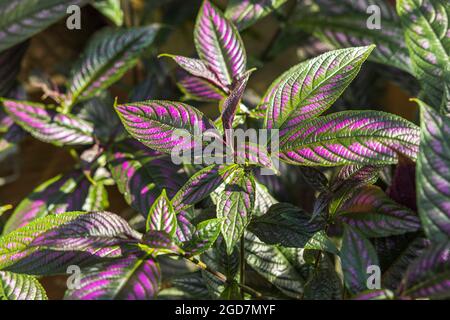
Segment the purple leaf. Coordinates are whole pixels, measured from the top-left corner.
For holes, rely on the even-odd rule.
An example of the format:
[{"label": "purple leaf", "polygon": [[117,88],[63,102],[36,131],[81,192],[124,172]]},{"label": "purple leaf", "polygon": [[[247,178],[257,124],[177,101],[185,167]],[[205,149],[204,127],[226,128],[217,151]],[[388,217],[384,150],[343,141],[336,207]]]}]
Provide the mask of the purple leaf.
[{"label": "purple leaf", "polygon": [[446,241],[434,245],[425,252],[408,267],[404,281],[403,295],[404,295],[414,298],[429,298],[446,299],[450,298],[450,242]]},{"label": "purple leaf", "polygon": [[246,68],[246,55],[244,46],[241,38],[235,26],[227,20],[219,10],[207,0],[205,0],[198,15],[194,31],[194,39],[196,48],[199,56],[209,67],[216,75],[222,85],[226,87],[232,84],[233,80],[241,76],[244,72]]},{"label": "purple leaf", "polygon": [[5,271],[0,271],[0,300],[47,300],[47,296],[45,290],[36,278],[28,275],[23,275]]},{"label": "purple leaf", "polygon": [[302,125],[296,127],[283,135],[280,144],[281,159],[292,164],[308,165],[333,166],[354,164],[363,165],[383,165],[397,162],[399,153],[415,160],[419,145],[419,128],[413,124],[395,115],[376,111],[350,111],[346,112],[340,112],[310,120]]},{"label": "purple leaf", "polygon": [[440,115],[435,111],[426,105],[419,101],[421,108],[421,145],[416,168],[417,200],[419,214],[421,218],[424,229],[429,239],[437,241],[444,241],[450,239],[450,160],[449,156],[450,152],[450,120],[447,116]]},{"label": "purple leaf", "polygon": [[[143,102],[117,106],[117,111],[128,132],[136,139],[148,147],[155,150],[167,153],[171,153],[172,149],[176,147],[183,150],[201,146],[201,142],[198,142],[198,138],[207,130],[214,129],[214,124],[199,111],[189,105],[177,102],[152,100]],[[179,131],[180,135],[175,134]]]},{"label": "purple leaf", "polygon": [[339,219],[360,232],[365,236],[369,238],[378,237],[384,237],[417,231],[421,227],[419,218],[413,211],[408,208],[398,204],[389,198],[379,187],[373,186],[362,187],[352,195],[339,210]]},{"label": "purple leaf", "polygon": [[80,282],[80,288],[66,291],[65,299],[74,300],[146,300],[153,299],[156,295],[158,291],[161,279],[161,272],[158,264],[154,259],[147,255],[137,255],[133,254],[125,257],[91,267],[83,271]]},{"label": "purple leaf", "polygon": [[378,258],[375,250],[371,243],[362,234],[348,226],[345,226],[342,242],[341,255],[340,255],[345,284],[349,291],[354,294],[366,290],[367,288],[368,272],[367,274],[368,267],[372,265],[379,266]]},{"label": "purple leaf", "polygon": [[14,121],[36,138],[42,141],[55,144],[59,146],[64,145],[80,145],[91,144],[94,142],[93,137],[93,128],[91,124],[75,116],[58,113],[52,110],[46,110],[44,105],[25,101],[2,99],[1,101],[9,115],[14,119]]},{"label": "purple leaf", "polygon": [[352,300],[391,300],[394,298],[394,294],[392,291],[384,289],[378,289],[374,290],[368,290],[363,292],[352,298]]},{"label": "purple leaf", "polygon": [[186,100],[211,101],[220,101],[225,97],[225,93],[220,89],[205,79],[192,76],[183,70],[179,70],[177,73],[177,84],[179,88],[184,94]]},{"label": "purple leaf", "polygon": [[265,122],[265,126],[270,129],[285,129],[300,124],[305,120],[318,116],[329,108],[340,96],[359,72],[362,64],[368,57],[374,48],[373,46],[343,49],[329,52],[307,61],[301,63],[293,67],[284,73],[272,83],[262,100],[261,105],[268,105]]},{"label": "purple leaf", "polygon": [[393,175],[391,183],[386,192],[388,196],[398,203],[403,205],[417,212],[416,187],[416,174],[415,176],[416,168],[416,164],[410,159],[403,157],[399,157],[399,161]]},{"label": "purple leaf", "polygon": [[151,253],[156,256],[160,253],[167,253],[178,252],[179,248],[174,242],[171,236],[167,233],[163,231],[149,230],[143,235],[142,243],[148,247],[147,250]]},{"label": "purple leaf", "polygon": [[167,197],[166,190],[164,189],[161,194],[154,202],[152,206],[149,211],[147,219],[146,227],[146,231],[152,230],[155,231],[164,231],[172,237],[174,236],[177,230],[177,220],[174,209],[170,201]]},{"label": "purple leaf", "polygon": [[188,210],[186,211],[182,211],[177,214],[177,226],[176,237],[179,242],[183,242],[190,241],[192,238],[193,234],[195,231],[195,227],[191,222],[191,212],[192,211]]},{"label": "purple leaf", "polygon": [[241,164],[247,164],[256,165],[271,169],[276,170],[272,161],[271,156],[266,146],[261,144],[257,144],[250,142],[246,142],[243,144],[238,145],[235,151],[236,163]]}]

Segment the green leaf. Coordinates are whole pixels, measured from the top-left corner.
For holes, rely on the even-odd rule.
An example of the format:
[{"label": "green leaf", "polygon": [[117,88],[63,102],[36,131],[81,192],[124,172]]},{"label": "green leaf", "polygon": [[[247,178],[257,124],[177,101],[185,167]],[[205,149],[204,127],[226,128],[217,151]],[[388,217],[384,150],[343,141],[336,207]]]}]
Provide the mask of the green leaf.
[{"label": "green leaf", "polygon": [[151,208],[147,217],[146,230],[147,231],[151,230],[156,231],[164,231],[172,237],[175,235],[177,228],[177,220],[175,212],[170,201],[167,197],[166,189],[164,189],[161,194],[154,202]]},{"label": "green leaf", "polygon": [[124,13],[122,9],[121,8],[121,0],[98,0],[91,4],[100,12],[117,26],[119,27],[123,25],[124,19]]},{"label": "green leaf", "polygon": [[76,63],[72,70],[69,82],[69,94],[72,100],[72,104],[76,101],[84,100],[107,88],[121,78],[125,73],[137,63],[139,57],[152,43],[158,30],[158,26],[148,26],[124,29],[116,29],[108,28],[100,31],[90,40],[81,57]]},{"label": "green leaf", "polygon": [[254,219],[250,225],[249,228],[259,239],[268,244],[280,244],[286,247],[296,247],[303,248],[305,245],[322,226],[320,223],[310,222],[311,216],[301,209],[288,203],[277,203],[270,207],[269,211],[265,214]]},{"label": "green leaf", "polygon": [[217,202],[217,218],[223,218],[221,231],[226,243],[228,254],[231,254],[235,246],[241,238],[244,233],[245,229],[250,222],[255,205],[255,184],[253,176],[246,174],[241,170],[234,173],[225,183],[225,190],[221,193]]},{"label": "green leaf", "polygon": [[313,250],[324,251],[333,254],[339,255],[339,251],[336,246],[328,236],[324,230],[322,230],[317,232],[308,240],[308,242],[304,245],[304,249]]},{"label": "green leaf", "polygon": [[47,300],[47,296],[45,290],[36,278],[32,276],[20,274],[4,271],[0,271],[0,300]]},{"label": "green leaf", "polygon": [[222,219],[210,219],[200,222],[196,227],[196,229],[192,236],[192,239],[184,245],[183,249],[187,254],[191,256],[195,255],[199,255],[207,250],[213,245],[220,234]]},{"label": "green leaf", "polygon": [[7,49],[18,43],[23,41],[38,33],[67,15],[67,8],[71,5],[83,6],[90,1],[86,0],[0,0],[0,51]]},{"label": "green leaf", "polygon": [[444,86],[446,77],[445,73],[450,72],[450,3],[447,1],[435,0],[399,0],[397,3],[397,11],[404,27],[406,43],[410,53],[412,65],[415,75],[419,80],[426,97],[426,101],[436,110],[440,108],[445,88]]}]

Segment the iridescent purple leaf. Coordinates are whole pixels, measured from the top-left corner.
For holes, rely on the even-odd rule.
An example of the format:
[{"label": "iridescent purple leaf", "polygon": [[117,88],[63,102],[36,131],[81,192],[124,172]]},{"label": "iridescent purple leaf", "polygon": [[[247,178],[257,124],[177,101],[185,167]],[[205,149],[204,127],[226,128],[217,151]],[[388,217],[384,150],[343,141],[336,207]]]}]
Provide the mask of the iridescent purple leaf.
[{"label": "iridescent purple leaf", "polygon": [[232,84],[233,80],[241,76],[246,68],[246,55],[244,46],[241,38],[235,26],[227,20],[219,10],[207,0],[205,0],[198,15],[194,31],[194,39],[196,48],[199,56],[209,67],[216,75],[222,85],[226,87]]},{"label": "iridescent purple leaf", "polygon": [[425,252],[409,266],[404,279],[404,287],[402,293],[404,295],[415,298],[429,298],[446,299],[450,298],[450,242],[446,241],[434,245]]},{"label": "iridescent purple leaf", "polygon": [[387,113],[375,111],[349,111],[347,112],[340,112],[310,120],[285,133],[280,141],[280,158],[288,163],[300,165],[309,165],[332,166],[356,164],[361,165],[380,165],[397,163],[399,153],[415,160],[419,145],[419,128],[400,117]]},{"label": "iridescent purple leaf", "polygon": [[177,84],[180,90],[183,92],[185,100],[212,101],[220,101],[225,97],[225,93],[220,89],[210,82],[202,78],[195,77],[180,69],[177,73]]},{"label": "iridescent purple leaf", "polygon": [[262,105],[268,105],[265,123],[266,128],[285,129],[300,124],[305,120],[319,115],[328,109],[339,97],[357,75],[363,63],[368,57],[375,46],[367,46],[330,51],[317,57],[301,63],[293,67],[284,73],[274,81],[267,91],[261,102]]},{"label": "iridescent purple leaf", "polygon": [[91,267],[83,271],[81,276],[79,288],[69,290],[66,292],[65,299],[72,300],[145,300],[153,299],[158,292],[161,279],[161,272],[158,264],[154,259],[147,255],[142,255],[132,254],[125,257]]},{"label": "iridescent purple leaf", "polygon": [[173,207],[170,201],[167,197],[166,189],[164,189],[161,194],[154,202],[148,213],[146,227],[146,231],[152,230],[155,231],[164,231],[172,237],[174,236],[177,230],[177,220],[175,212]]},{"label": "iridescent purple leaf", "polygon": [[5,271],[0,271],[0,300],[47,300],[47,296],[45,290],[36,278],[28,275],[23,275]]},{"label": "iridescent purple leaf", "polygon": [[360,232],[365,236],[369,238],[378,237],[384,237],[417,231],[421,228],[420,220],[416,213],[408,208],[397,203],[388,197],[379,187],[373,186],[366,186],[355,192],[344,204],[339,210],[339,219]]},{"label": "iridescent purple leaf", "polygon": [[241,170],[240,170],[233,173],[225,182],[225,188],[218,198],[216,212],[217,210],[217,217],[223,219],[222,224],[221,231],[227,246],[227,253],[230,254],[232,253],[236,244],[244,233],[245,229],[250,222],[255,206],[255,182],[253,176],[248,175]]},{"label": "iridescent purple leaf", "polygon": [[123,29],[117,29],[109,28],[99,31],[90,41],[84,51],[84,53],[76,63],[71,73],[71,78],[69,81],[69,96],[73,103],[93,96],[117,81],[124,75],[127,70],[131,68],[138,62],[138,58],[153,41],[158,30],[158,26],[146,26]]},{"label": "iridescent purple leaf", "polygon": [[345,226],[342,242],[341,255],[340,255],[345,284],[349,291],[354,294],[363,291],[367,289],[367,281],[370,274],[367,273],[369,265],[379,266],[378,258],[375,250],[372,244],[362,234],[348,226]]},{"label": "iridescent purple leaf", "polygon": [[394,298],[394,294],[392,291],[385,289],[378,289],[374,290],[368,290],[363,292],[352,298],[352,300],[391,300]]},{"label": "iridescent purple leaf", "polygon": [[416,169],[417,201],[419,214],[421,218],[424,229],[429,239],[437,241],[444,241],[450,238],[450,145],[449,134],[450,136],[450,119],[447,117],[438,113],[423,103],[419,101],[421,108],[421,144]]},{"label": "iridescent purple leaf", "polygon": [[9,115],[14,119],[14,121],[36,138],[42,141],[54,144],[58,146],[67,145],[79,145],[92,144],[94,140],[93,137],[93,128],[91,124],[81,119],[71,115],[57,113],[52,110],[46,110],[44,105],[25,101],[2,99],[1,101]]},{"label": "iridescent purple leaf", "polygon": [[243,30],[249,27],[259,20],[263,18],[284,4],[287,0],[232,0],[228,2],[228,6],[225,12],[225,16],[234,23],[239,30]]},{"label": "iridescent purple leaf", "polygon": [[179,248],[174,242],[171,236],[167,233],[163,231],[149,230],[144,235],[142,239],[142,243],[146,246],[145,250],[149,252],[153,255],[156,256],[160,254],[179,252]]},{"label": "iridescent purple leaf", "polygon": [[189,149],[202,146],[202,142],[198,141],[203,132],[210,129],[214,129],[213,123],[208,119],[198,110],[184,103],[167,101],[150,100],[143,102],[117,106],[117,111],[125,127],[131,136],[150,148],[161,152],[170,153],[175,147],[181,150]]}]

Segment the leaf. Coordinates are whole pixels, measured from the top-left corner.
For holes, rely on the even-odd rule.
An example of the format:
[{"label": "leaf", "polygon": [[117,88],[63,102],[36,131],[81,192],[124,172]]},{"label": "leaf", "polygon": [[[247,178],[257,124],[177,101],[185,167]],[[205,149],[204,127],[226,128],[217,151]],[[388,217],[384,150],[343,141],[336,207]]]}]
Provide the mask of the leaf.
[{"label": "leaf", "polygon": [[310,120],[286,133],[280,141],[280,158],[290,164],[332,166],[356,164],[361,165],[380,165],[397,163],[399,154],[415,159],[418,151],[419,139],[419,128],[413,124],[395,115],[377,111],[344,111]]},{"label": "leaf", "polygon": [[172,204],[176,212],[186,209],[199,202],[207,197],[224,182],[226,178],[230,176],[236,169],[235,165],[226,166],[213,164],[198,171],[193,175],[190,178],[176,194],[172,200]]},{"label": "leaf", "polygon": [[450,296],[450,242],[446,242],[444,241],[433,246],[425,252],[409,266],[404,279],[404,284],[403,295],[409,296],[413,298],[425,298],[448,299]]},{"label": "leaf", "polygon": [[450,238],[450,208],[449,204],[450,190],[450,156],[449,158],[450,146],[449,138],[450,130],[450,118],[440,115],[429,107],[420,102],[421,108],[421,145],[416,168],[417,202],[419,215],[421,219],[423,227],[429,239],[436,241],[444,241]]},{"label": "leaf", "polygon": [[76,101],[84,100],[95,95],[99,92],[105,89],[120,79],[125,73],[137,63],[139,57],[144,51],[148,47],[152,44],[158,30],[157,26],[151,26],[120,29],[107,28],[94,35],[89,42],[84,50],[83,54],[75,64],[71,72],[71,77],[69,81],[69,94],[72,100],[72,104]]},{"label": "leaf", "polygon": [[[412,73],[409,53],[404,40],[402,27],[394,7],[384,0],[365,0],[359,1],[347,0],[343,0],[338,3],[332,0],[316,0],[320,10],[315,13],[302,16],[297,23],[302,29],[311,32],[318,38],[325,42],[330,44],[337,49],[351,47],[373,44],[377,46],[369,58],[369,60],[395,67],[407,72]],[[380,28],[368,28],[369,18],[378,13],[374,9],[370,14],[368,8],[374,8],[375,5],[379,11]]]},{"label": "leaf", "polygon": [[209,249],[213,245],[220,234],[221,226],[221,219],[211,219],[200,222],[196,227],[196,229],[192,236],[192,239],[186,243],[183,249],[187,254],[191,256],[198,255],[204,252]]},{"label": "leaf", "polygon": [[[189,298],[198,299],[210,299],[210,296],[204,280],[200,271],[193,273],[188,276],[184,275],[176,278],[172,280],[172,285],[176,288],[182,291],[184,295],[185,295]],[[157,296],[161,298],[162,292]]]},{"label": "leaf", "polygon": [[354,294],[363,291],[367,289],[367,281],[370,274],[367,273],[368,267],[372,265],[379,266],[378,258],[375,250],[371,243],[360,233],[348,226],[345,226],[342,242],[341,255],[340,255],[345,284],[349,291]]},{"label": "leaf", "polygon": [[279,289],[286,295],[289,297],[298,299],[301,298],[304,288],[304,281],[302,277],[298,272],[295,267],[288,259],[282,251],[276,246],[268,245],[261,241],[253,234],[249,232],[246,232],[245,237],[245,255],[247,264],[260,275]]},{"label": "leaf", "polygon": [[111,21],[117,26],[122,26],[124,21],[124,14],[122,9],[121,8],[120,0],[98,0],[91,4],[107,18]]},{"label": "leaf", "polygon": [[21,65],[21,61],[28,47],[28,43],[22,43],[8,49],[4,51],[0,52],[0,96],[7,96],[11,91],[16,83],[16,79],[20,71]]},{"label": "leaf", "polygon": [[154,202],[149,212],[147,219],[146,227],[146,231],[152,230],[155,231],[164,231],[172,237],[175,235],[177,228],[177,220],[174,209],[167,196],[166,190],[164,189],[161,194]]},{"label": "leaf", "polygon": [[385,289],[380,289],[376,290],[368,290],[363,292],[352,298],[352,300],[393,300],[394,298],[394,294],[392,291]]},{"label": "leaf", "polygon": [[204,131],[215,128],[212,122],[208,119],[198,110],[184,103],[166,101],[150,100],[143,102],[117,106],[117,111],[125,127],[131,136],[150,148],[162,152],[171,153],[175,147],[179,150],[191,149],[197,147],[201,147],[202,143],[198,141]]},{"label": "leaf", "polygon": [[243,30],[249,27],[259,20],[263,18],[272,12],[277,10],[288,0],[230,0],[225,12],[225,17],[233,22],[239,30]]},{"label": "leaf", "polygon": [[299,124],[305,120],[318,116],[329,108],[339,97],[357,75],[363,62],[367,59],[375,46],[367,46],[331,51],[296,65],[284,73],[274,81],[266,92],[261,104],[268,106],[265,121],[265,127],[271,129],[285,129]]},{"label": "leaf", "polygon": [[98,190],[98,187],[91,186],[89,182],[80,170],[76,170],[69,173],[51,178],[36,188],[36,189],[20,202],[7,222],[2,234],[8,234],[14,230],[22,227],[34,220],[52,214],[60,214],[66,212],[81,210],[92,211],[104,209],[101,204],[103,190]]},{"label": "leaf", "polygon": [[306,300],[340,300],[342,296],[342,286],[341,281],[338,275],[335,270],[334,264],[330,260],[328,257],[323,257],[319,262],[317,266],[317,270],[312,271],[307,284],[305,290],[303,298]]},{"label": "leaf", "polygon": [[255,184],[253,176],[250,176],[241,171],[236,171],[225,183],[225,188],[218,198],[216,212],[217,210],[217,217],[223,219],[222,224],[221,231],[226,243],[228,254],[231,254],[235,246],[241,238],[244,233],[245,229],[250,222],[255,204]]},{"label": "leaf", "polygon": [[366,186],[358,190],[341,208],[339,214],[339,219],[360,232],[365,236],[369,238],[378,237],[384,237],[418,231],[421,226],[419,218],[412,210],[397,203],[391,199],[377,186]]},{"label": "leaf", "polygon": [[279,244],[286,247],[296,247],[303,248],[316,232],[320,230],[322,226],[321,224],[314,222],[310,222],[311,216],[299,208],[287,203],[277,203],[270,207],[269,211],[265,214],[254,219],[250,225],[249,228],[259,239],[268,244]]},{"label": "leaf", "polygon": [[304,246],[304,249],[313,250],[324,251],[332,254],[339,255],[339,251],[336,246],[332,241],[327,235],[324,229],[320,231],[316,232],[308,241]]},{"label": "leaf", "polygon": [[172,253],[177,253],[180,251],[178,246],[174,242],[171,236],[167,233],[163,231],[149,230],[144,235],[142,239],[142,243],[146,246],[145,250],[150,253],[154,256],[161,254]]},{"label": "leaf", "polygon": [[227,20],[219,10],[207,0],[205,0],[198,14],[194,32],[194,40],[197,52],[201,60],[203,60],[216,75],[222,85],[227,87],[232,84],[233,80],[241,76],[244,72],[246,68],[246,54],[243,42],[235,26]]},{"label": "leaf", "polygon": [[225,93],[220,89],[205,79],[192,76],[185,71],[179,70],[177,73],[177,85],[179,89],[183,92],[184,96],[184,100],[212,101],[220,101],[225,97]]},{"label": "leaf", "polygon": [[92,144],[94,141],[92,136],[93,132],[92,125],[83,120],[71,115],[61,114],[51,110],[46,110],[44,105],[25,101],[12,100],[6,99],[0,99],[9,115],[13,118],[15,122],[37,139],[59,146],[66,145],[81,145]]},{"label": "leaf", "polygon": [[23,275],[5,271],[0,271],[0,300],[47,300],[47,296],[45,290],[36,278],[28,275]]},{"label": "leaf", "polygon": [[52,215],[37,219],[26,226],[16,230],[0,238],[0,269],[20,273],[35,275],[41,275],[65,273],[67,266],[71,265],[88,266],[107,259],[121,257],[124,253],[127,245],[136,242],[140,235],[128,226],[125,220],[113,214],[104,212],[91,213],[75,212],[70,212],[57,215]]},{"label": "leaf", "polygon": [[169,197],[173,196],[181,187],[184,181],[183,174],[179,172],[180,167],[174,165],[170,158],[159,153],[149,150],[141,150],[134,147],[130,140],[114,147],[108,157],[108,166],[120,192],[124,195],[125,200],[129,204],[142,215],[147,216],[152,204],[165,188]]},{"label": "leaf", "polygon": [[438,0],[402,0],[397,2],[397,12],[401,19],[405,32],[406,43],[410,53],[412,65],[415,75],[419,80],[426,96],[426,100],[436,111],[441,105],[442,98],[445,89],[443,85],[445,77],[444,73],[449,72],[450,60],[450,3]]},{"label": "leaf", "polygon": [[82,273],[80,281],[80,288],[68,290],[65,295],[65,299],[74,300],[145,300],[153,299],[157,294],[161,279],[161,272],[158,263],[147,255],[136,255],[132,254],[125,257],[91,267]]},{"label": "leaf", "polygon": [[40,0],[2,0],[0,3],[0,51],[7,49],[25,40],[38,33],[67,15],[67,8],[71,5],[75,5],[82,6],[89,2],[88,0],[48,0],[44,1]]}]

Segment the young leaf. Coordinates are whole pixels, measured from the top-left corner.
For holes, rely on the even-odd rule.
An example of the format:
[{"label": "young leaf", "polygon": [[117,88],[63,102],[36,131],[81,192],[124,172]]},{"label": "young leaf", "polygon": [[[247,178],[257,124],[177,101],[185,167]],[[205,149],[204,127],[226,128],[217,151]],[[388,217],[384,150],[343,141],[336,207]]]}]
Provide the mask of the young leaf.
[{"label": "young leaf", "polygon": [[303,248],[308,241],[312,238],[315,233],[321,229],[321,224],[314,222],[310,222],[311,216],[299,208],[287,203],[277,203],[272,206],[267,213],[254,219],[250,225],[249,228],[258,238],[268,244],[279,244],[286,247],[296,247]]},{"label": "young leaf", "polygon": [[232,21],[236,26],[239,30],[243,30],[249,27],[259,20],[263,18],[283,5],[287,0],[230,0],[225,12],[225,17]]},{"label": "young leaf", "polygon": [[195,173],[175,195],[172,200],[172,205],[177,212],[188,208],[204,199],[224,182],[226,178],[236,170],[236,166],[234,165],[227,166],[219,165],[211,165],[204,168]]},{"label": "young leaf", "polygon": [[444,241],[433,246],[425,252],[409,266],[404,279],[404,284],[403,295],[409,296],[413,298],[424,298],[422,297],[441,299],[446,299],[450,298],[450,242],[446,242]]},{"label": "young leaf", "polygon": [[88,266],[97,263],[102,260],[120,257],[124,254],[125,246],[131,243],[136,243],[140,236],[137,232],[130,228],[124,219],[109,213],[96,213],[71,212],[47,216],[36,220],[23,227],[12,232],[0,238],[0,269],[20,273],[35,275],[57,274],[66,272],[66,267],[70,265]]},{"label": "young leaf", "polygon": [[436,110],[441,106],[442,97],[445,89],[443,85],[445,77],[444,73],[449,72],[450,58],[450,25],[449,21],[450,13],[450,4],[448,1],[432,0],[399,0],[397,3],[397,10],[403,24],[405,32],[406,43],[410,52],[412,67],[416,76],[420,81],[428,103]]},{"label": "young leaf", "polygon": [[154,259],[147,255],[138,255],[132,254],[122,258],[104,263],[102,263],[84,270],[81,276],[79,288],[70,289],[66,292],[65,299],[72,300],[145,300],[153,299],[156,295],[158,291],[161,279],[161,272],[158,264]]},{"label": "young leaf", "polygon": [[239,241],[244,233],[246,227],[250,222],[253,212],[255,204],[255,184],[253,176],[248,175],[242,171],[236,171],[225,183],[225,188],[219,197],[217,204],[217,218],[223,218],[221,231],[226,243],[228,254],[231,254],[235,246]]},{"label": "young leaf", "polygon": [[[331,0],[315,0],[320,10],[315,13],[304,15],[299,19],[298,24],[303,30],[310,31],[318,38],[338,49],[366,45],[372,43],[377,46],[369,58],[369,60],[388,65],[398,68],[407,72],[412,73],[409,55],[403,36],[403,31],[398,17],[394,7],[384,0],[364,0],[360,1],[348,0],[342,0],[338,2]],[[376,10],[372,16],[368,12],[369,8],[377,8],[379,11],[379,16],[380,28],[376,25],[370,28],[368,26],[371,17],[375,17]]]},{"label": "young leaf", "polygon": [[204,0],[203,4],[198,15],[194,31],[194,38],[195,44],[199,57],[206,62],[209,67],[215,74],[223,86],[227,87],[232,84],[233,80],[240,77],[244,72],[246,68],[246,52],[241,38],[235,26],[227,20],[219,10],[207,0]]},{"label": "young leaf", "polygon": [[225,92],[214,85],[210,82],[202,78],[196,77],[182,70],[177,71],[177,84],[179,88],[184,94],[184,100],[212,101],[218,101],[222,100],[225,96]]},{"label": "young leaf", "polygon": [[280,142],[281,159],[291,164],[332,166],[355,164],[364,165],[383,165],[397,162],[399,154],[415,159],[418,151],[419,139],[419,128],[413,124],[395,115],[376,111],[349,111],[340,112],[310,120],[302,125],[296,127],[284,134]]},{"label": "young leaf", "polygon": [[0,300],[47,300],[47,296],[45,290],[36,278],[28,275],[23,275],[5,271],[0,271]]},{"label": "young leaf", "polygon": [[175,147],[181,150],[193,148],[202,145],[198,140],[203,132],[210,129],[214,129],[213,123],[208,119],[198,110],[188,105],[183,103],[167,101],[150,100],[143,102],[117,106],[117,111],[125,127],[131,136],[150,148],[161,152],[170,153]]},{"label": "young leaf", "polygon": [[421,143],[416,170],[417,200],[419,214],[425,231],[429,239],[436,241],[444,241],[450,238],[450,208],[449,204],[450,190],[450,160],[449,156],[450,148],[449,133],[450,135],[450,120],[447,116],[442,116],[432,109],[423,103],[419,102],[421,106]]},{"label": "young leaf", "polygon": [[419,217],[413,211],[408,208],[396,203],[385,194],[379,187],[373,186],[367,186],[359,189],[339,210],[339,219],[343,221],[369,238],[378,237],[384,237],[417,231],[421,228]]},{"label": "young leaf", "polygon": [[183,249],[187,254],[191,256],[200,254],[204,252],[210,248],[214,243],[218,237],[220,233],[221,227],[221,219],[211,219],[200,222],[196,227],[196,229],[190,241],[186,243]]},{"label": "young leaf", "polygon": [[76,63],[71,73],[71,78],[69,81],[69,94],[73,102],[89,98],[117,81],[124,75],[126,71],[134,66],[137,62],[139,57],[143,52],[153,41],[158,30],[158,26],[148,26],[124,29],[106,29],[99,32],[90,40],[82,56]]},{"label": "young leaf", "polygon": [[357,231],[348,226],[345,226],[342,243],[341,254],[341,261],[345,284],[351,293],[355,294],[367,289],[367,281],[369,276],[368,272],[368,267],[372,265],[379,266],[378,258],[375,250],[370,241]]},{"label": "young leaf", "polygon": [[152,230],[155,231],[164,231],[172,237],[175,235],[177,228],[177,220],[174,209],[167,196],[166,190],[164,189],[161,194],[154,202],[149,212],[147,219],[146,227],[146,231]]},{"label": "young leaf", "polygon": [[266,128],[283,129],[297,125],[307,119],[315,117],[327,110],[340,96],[356,76],[360,69],[362,64],[368,57],[374,48],[373,46],[342,49],[328,52],[317,57],[301,63],[293,67],[284,73],[272,83],[262,100],[262,104],[268,105],[265,122]]},{"label": "young leaf", "polygon": [[42,141],[54,144],[58,146],[67,145],[79,145],[92,144],[94,140],[93,137],[93,128],[91,124],[81,119],[71,115],[57,113],[52,110],[46,110],[44,105],[25,101],[2,99],[1,101],[9,115],[14,119],[14,121],[36,138]]},{"label": "young leaf", "polygon": [[123,25],[124,19],[124,13],[122,9],[121,8],[121,1],[119,0],[97,0],[92,3],[92,4],[95,8],[111,21],[117,26],[119,27]]},{"label": "young leaf", "polygon": [[0,52],[15,45],[40,32],[63,17],[67,15],[67,8],[71,5],[83,6],[90,1],[86,0],[48,0],[44,1],[40,0],[2,0],[0,3]]}]

